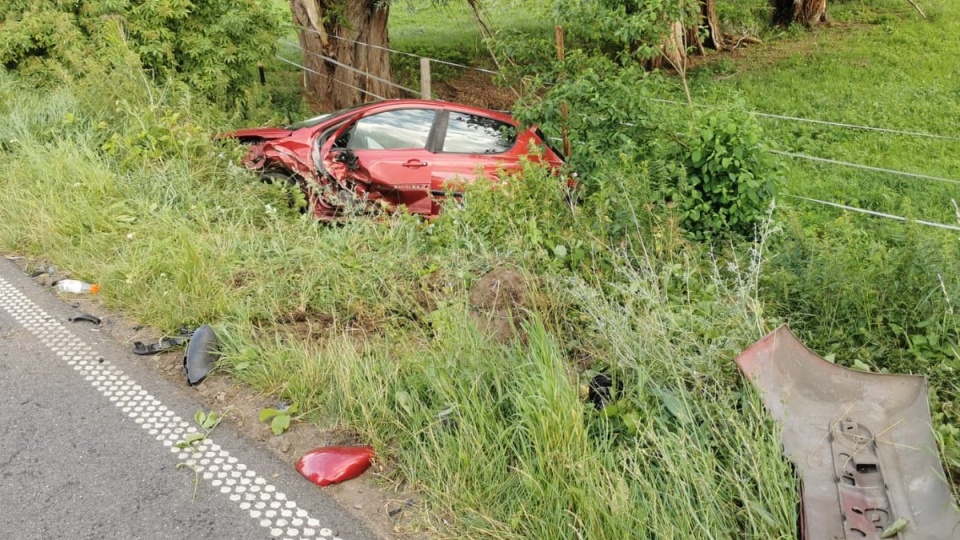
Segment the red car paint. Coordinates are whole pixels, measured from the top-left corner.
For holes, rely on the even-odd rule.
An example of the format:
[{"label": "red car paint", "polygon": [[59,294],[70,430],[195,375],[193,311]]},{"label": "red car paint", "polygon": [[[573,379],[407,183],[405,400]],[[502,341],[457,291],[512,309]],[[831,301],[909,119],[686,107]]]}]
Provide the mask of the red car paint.
[{"label": "red car paint", "polygon": [[469,106],[431,100],[389,100],[365,105],[319,117],[288,128],[256,128],[237,131],[224,135],[251,145],[245,163],[249,168],[266,173],[281,173],[295,180],[305,192],[317,218],[332,219],[358,213],[391,212],[402,206],[412,213],[434,218],[440,210],[439,202],[447,193],[461,190],[464,183],[480,178],[497,181],[500,171],[519,171],[522,159],[545,163],[558,170],[564,160],[543,139],[535,128],[523,129],[507,114]]},{"label": "red car paint", "polygon": [[296,470],[312,482],[322,487],[354,478],[360,475],[370,466],[374,453],[373,447],[365,446],[363,447],[323,447],[314,449],[301,456],[296,465]]}]

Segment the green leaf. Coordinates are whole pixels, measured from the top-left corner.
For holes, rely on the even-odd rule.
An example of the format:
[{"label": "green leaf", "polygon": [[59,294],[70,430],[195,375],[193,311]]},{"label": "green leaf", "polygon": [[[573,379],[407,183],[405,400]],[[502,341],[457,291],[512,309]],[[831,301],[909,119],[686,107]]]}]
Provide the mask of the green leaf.
[{"label": "green leaf", "polygon": [[291,417],[287,414],[277,414],[273,419],[271,423],[271,429],[274,434],[279,436],[290,427]]},{"label": "green leaf", "polygon": [[261,410],[259,416],[260,422],[266,422],[273,418],[282,412],[278,410],[273,408],[268,408]]},{"label": "green leaf", "polygon": [[870,366],[859,360],[855,360],[851,368],[858,371],[866,372],[870,372],[871,370]]},{"label": "green leaf", "polygon": [[409,394],[409,393],[403,390],[398,390],[395,394],[395,399],[398,405],[409,415],[413,415],[413,400]]},{"label": "green leaf", "polygon": [[175,446],[179,448],[186,448],[190,447],[194,444],[205,439],[207,434],[199,432],[195,432],[185,437],[182,441],[178,442]]},{"label": "green leaf", "polygon": [[217,426],[222,420],[222,417],[219,413],[211,411],[201,425],[208,432]]},{"label": "green leaf", "polygon": [[197,410],[199,411],[196,411],[194,419],[196,424],[202,426],[206,418],[206,414],[201,410]]},{"label": "green leaf", "polygon": [[899,518],[897,520],[881,533],[880,538],[882,539],[891,538],[895,536],[905,529],[909,523],[909,520],[905,518]]},{"label": "green leaf", "polygon": [[233,368],[237,371],[241,371],[245,370],[250,367],[250,363],[248,362],[240,362]]},{"label": "green leaf", "polygon": [[667,409],[676,419],[685,424],[691,422],[690,414],[683,402],[672,393],[665,391],[659,391],[657,393]]},{"label": "green leaf", "polygon": [[554,255],[558,258],[565,258],[568,254],[566,246],[561,244],[557,244],[554,248]]}]

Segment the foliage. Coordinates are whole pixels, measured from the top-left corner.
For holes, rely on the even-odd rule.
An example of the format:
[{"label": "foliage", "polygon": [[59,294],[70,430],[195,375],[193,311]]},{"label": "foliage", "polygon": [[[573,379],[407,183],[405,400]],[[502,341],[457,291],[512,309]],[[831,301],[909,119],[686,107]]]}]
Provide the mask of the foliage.
[{"label": "foliage", "polygon": [[159,79],[176,78],[211,100],[238,99],[256,77],[257,64],[270,56],[279,26],[276,10],[263,0],[247,0],[240,2],[225,0],[208,0],[197,2],[174,0],[80,0],[68,3],[52,0],[30,1],[6,2],[0,9],[0,62],[8,69],[47,79],[62,80],[88,73],[91,51],[102,50],[112,44],[103,35],[103,29],[111,27],[106,21],[119,25],[128,45],[139,57],[145,69]]},{"label": "foliage", "polygon": [[259,415],[260,422],[264,423],[269,422],[271,430],[276,436],[283,434],[290,426],[292,421],[296,416],[298,408],[295,403],[286,407],[280,408],[266,408],[262,410]]},{"label": "foliage", "polygon": [[747,238],[754,236],[757,227],[766,217],[778,184],[782,179],[775,161],[762,143],[762,131],[754,119],[741,109],[729,108],[725,110],[714,109],[698,115],[688,131],[677,138],[665,165],[669,177],[661,189],[665,201],[676,205],[682,217],[682,226],[693,238],[708,239],[729,231]]},{"label": "foliage", "polygon": [[[114,46],[94,76],[47,91],[0,70],[0,247],[40,258],[104,284],[103,302],[141,322],[169,330],[192,323],[217,321],[225,366],[240,380],[310,412],[303,416],[373,444],[393,481],[419,493],[425,510],[416,525],[441,537],[550,538],[703,537],[794,538],[798,489],[773,427],[730,358],[784,319],[816,350],[842,364],[930,376],[934,426],[950,475],[960,473],[957,313],[960,290],[956,235],[779,200],[780,206],[751,242],[695,243],[680,233],[678,211],[663,204],[661,186],[672,186],[667,157],[692,147],[710,119],[740,118],[738,110],[691,119],[691,109],[656,104],[671,83],[638,72],[620,77],[615,62],[572,50],[561,71],[545,41],[525,57],[515,41],[514,55],[555,86],[527,97],[528,119],[559,137],[566,102],[579,191],[566,193],[566,181],[532,165],[497,187],[477,183],[437,221],[425,224],[404,215],[327,227],[273,209],[272,191],[234,163],[240,148],[205,137],[233,117],[205,107],[181,84],[160,85],[138,73],[138,60]],[[952,90],[930,75],[957,67],[949,48],[924,67],[923,89],[888,75],[928,61],[890,52],[876,72],[853,57],[806,53],[744,75],[739,66],[724,71],[720,80],[693,80],[694,95],[714,96],[697,86],[740,84],[752,108],[852,122],[857,108],[876,126],[897,111],[895,127],[949,132]],[[953,219],[949,200],[954,188],[840,173],[830,167],[793,168],[786,190],[924,218]],[[929,173],[952,177],[957,161],[945,143],[887,140],[812,127],[765,126],[763,137],[806,151],[889,166],[930,165]],[[525,299],[508,319],[517,329],[513,339],[493,337],[483,323],[493,316],[470,297],[483,276],[500,268],[514,268],[526,278]],[[579,396],[579,382],[597,372],[615,379],[616,395],[602,411]],[[902,46],[930,37],[927,22],[895,34]],[[866,28],[870,52],[894,47],[884,30]],[[939,8],[954,14],[956,3],[942,3]]]},{"label": "foliage", "polygon": [[195,414],[194,421],[201,430],[187,435],[182,441],[176,443],[175,447],[183,449],[191,448],[196,444],[206,439],[210,434],[222,421],[222,417],[219,413],[212,411],[208,413],[198,410]]},{"label": "foliage", "polygon": [[661,54],[661,48],[667,37],[671,23],[678,21],[696,24],[699,19],[699,2],[689,0],[557,0],[554,4],[554,17],[569,29],[585,48],[597,49],[627,65],[639,60],[648,60]]}]

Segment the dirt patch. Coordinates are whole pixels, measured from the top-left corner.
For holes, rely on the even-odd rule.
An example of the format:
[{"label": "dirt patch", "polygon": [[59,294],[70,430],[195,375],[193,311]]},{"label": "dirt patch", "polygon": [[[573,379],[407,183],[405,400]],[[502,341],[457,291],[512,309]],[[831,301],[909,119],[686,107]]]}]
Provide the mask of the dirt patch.
[{"label": "dirt patch", "polygon": [[487,273],[471,287],[469,298],[472,316],[480,329],[497,341],[503,343],[510,341],[519,335],[528,300],[528,284],[523,275],[512,269],[498,268]]},{"label": "dirt patch", "polygon": [[512,89],[495,86],[492,74],[466,69],[462,76],[435,84],[433,90],[434,98],[462,103],[483,108],[507,111],[511,109],[519,97]]}]

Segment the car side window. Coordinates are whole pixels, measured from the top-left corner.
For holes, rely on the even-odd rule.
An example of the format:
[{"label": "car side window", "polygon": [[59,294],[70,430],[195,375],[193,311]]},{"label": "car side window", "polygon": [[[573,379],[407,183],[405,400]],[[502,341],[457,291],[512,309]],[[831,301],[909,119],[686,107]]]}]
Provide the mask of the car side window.
[{"label": "car side window", "polygon": [[517,141],[517,132],[515,127],[507,123],[481,116],[458,112],[451,112],[443,145],[443,152],[481,154],[494,154],[509,151]]},{"label": "car side window", "polygon": [[350,131],[349,140],[345,142],[347,148],[356,150],[367,149],[422,149],[426,147],[436,114],[436,110],[422,109],[401,109],[388,111],[363,118],[357,121]]}]

